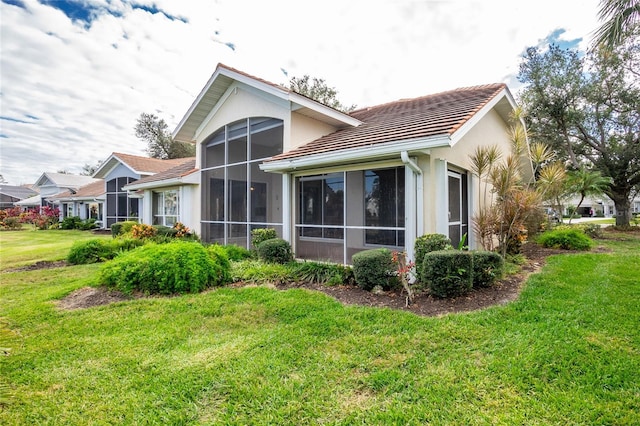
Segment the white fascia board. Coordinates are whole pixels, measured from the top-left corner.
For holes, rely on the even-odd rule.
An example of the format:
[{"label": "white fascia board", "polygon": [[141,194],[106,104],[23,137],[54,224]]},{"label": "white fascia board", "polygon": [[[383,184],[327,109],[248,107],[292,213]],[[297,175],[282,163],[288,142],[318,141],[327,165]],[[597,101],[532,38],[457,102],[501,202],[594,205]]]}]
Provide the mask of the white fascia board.
[{"label": "white fascia board", "polygon": [[170,186],[176,186],[191,185],[198,184],[198,182],[189,182],[185,181],[184,177],[175,178],[139,184],[133,183],[123,186],[123,189],[127,191],[135,190],[143,190],[157,188],[162,188]]},{"label": "white fascia board", "polygon": [[196,130],[194,134],[194,140],[198,140],[202,132],[232,94],[235,94],[238,90],[242,90],[255,96],[259,97],[284,108],[288,108],[288,103],[285,97],[276,95],[276,98],[270,95],[263,90],[257,89],[256,87],[243,85],[236,81],[230,85],[218,102]]},{"label": "white fascia board", "polygon": [[359,162],[385,157],[396,154],[399,155],[403,151],[420,151],[425,149],[451,146],[451,139],[447,136],[435,136],[437,137],[424,138],[402,141],[397,141],[375,145],[312,155],[301,157],[263,163],[259,165],[260,169],[267,172],[280,172],[335,164]]},{"label": "white fascia board", "polygon": [[459,141],[490,111],[500,102],[505,98],[511,105],[512,109],[514,109],[516,105],[508,90],[504,89],[492,99],[457,130],[452,136],[452,146],[456,144]]},{"label": "white fascia board", "polygon": [[[321,114],[329,117],[335,120],[342,122],[348,126],[357,127],[363,123],[361,121],[347,114],[334,109],[294,92],[290,92],[290,98],[291,102],[298,105],[303,108],[307,108],[316,111]],[[295,111],[295,108],[291,109]]]},{"label": "white fascia board", "polygon": [[198,95],[172,133],[172,138],[176,138],[176,136],[202,100],[217,77],[220,75],[222,68],[217,68],[214,72]]}]

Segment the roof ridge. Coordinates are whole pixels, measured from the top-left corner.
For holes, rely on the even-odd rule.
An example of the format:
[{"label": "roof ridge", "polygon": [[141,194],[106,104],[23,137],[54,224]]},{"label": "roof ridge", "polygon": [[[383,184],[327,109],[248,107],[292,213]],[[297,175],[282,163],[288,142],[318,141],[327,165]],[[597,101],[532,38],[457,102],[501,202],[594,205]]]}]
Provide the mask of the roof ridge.
[{"label": "roof ridge", "polygon": [[350,112],[349,115],[364,111],[369,111],[375,108],[379,108],[396,104],[415,101],[423,99],[431,98],[459,92],[486,89],[493,87],[502,89],[508,86],[504,83],[487,83],[487,84],[468,86],[442,91],[411,98],[403,98],[376,105],[360,108]]}]

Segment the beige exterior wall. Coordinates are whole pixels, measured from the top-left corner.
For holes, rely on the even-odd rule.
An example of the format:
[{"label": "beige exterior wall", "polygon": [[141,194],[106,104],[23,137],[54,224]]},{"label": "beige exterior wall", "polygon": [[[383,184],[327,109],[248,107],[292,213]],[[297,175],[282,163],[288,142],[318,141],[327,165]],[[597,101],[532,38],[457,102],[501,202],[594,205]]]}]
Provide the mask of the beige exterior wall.
[{"label": "beige exterior wall", "polygon": [[[422,223],[425,233],[438,233],[437,224],[438,211],[442,190],[443,178],[437,174],[442,172],[438,165],[441,160],[447,161],[447,168],[460,172],[470,171],[471,167],[471,157],[477,147],[483,146],[497,145],[506,156],[510,152],[511,144],[508,134],[508,125],[497,112],[491,110],[480,120],[452,147],[431,149],[428,155],[422,155],[418,157],[418,164],[423,171],[424,205],[422,217]],[[471,211],[477,211],[479,204],[478,178],[469,174],[468,188],[472,205],[470,205]]]},{"label": "beige exterior wall", "polygon": [[267,117],[281,119],[284,123],[284,130],[285,146],[288,146],[291,126],[291,122],[289,109],[283,105],[275,97],[271,102],[266,94],[261,96],[252,93],[252,88],[243,88],[243,85],[236,83],[230,87],[226,95],[222,99],[220,104],[215,106],[215,113],[206,124],[203,129],[197,136],[197,150],[198,156],[197,161],[199,165],[200,143],[223,126],[248,117]]},{"label": "beige exterior wall", "polygon": [[337,128],[327,124],[295,112],[291,113],[291,136],[290,140],[291,146],[287,147],[285,144],[285,151],[292,149],[331,133],[335,132]]}]

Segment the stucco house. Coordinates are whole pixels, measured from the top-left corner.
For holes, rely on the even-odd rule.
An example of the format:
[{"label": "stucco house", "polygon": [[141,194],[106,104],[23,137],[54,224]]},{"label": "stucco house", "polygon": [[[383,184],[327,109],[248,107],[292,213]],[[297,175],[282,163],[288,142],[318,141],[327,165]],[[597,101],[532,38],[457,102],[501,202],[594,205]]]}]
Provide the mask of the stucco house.
[{"label": "stucco house", "polygon": [[99,166],[92,177],[104,180],[104,212],[103,227],[108,228],[115,222],[130,220],[139,220],[140,213],[144,210],[143,199],[123,188],[129,184],[140,179],[160,173],[185,162],[185,159],[164,160],[122,153],[114,152]]},{"label": "stucco house", "polygon": [[[16,202],[15,204],[24,208],[35,207],[43,207],[48,205],[58,207],[55,202],[51,198],[61,193],[68,191],[74,193],[82,187],[95,182],[98,180],[89,176],[85,176],[61,173],[44,172],[36,181],[33,188],[39,193],[33,197]],[[64,214],[61,210],[61,216]]]},{"label": "stucco house", "polygon": [[102,226],[104,219],[105,185],[103,179],[97,179],[96,181],[87,185],[81,187],[73,191],[67,190],[49,198],[50,202],[58,205],[62,219],[76,216],[83,220],[91,218],[96,219],[97,226]]},{"label": "stucco house", "polygon": [[123,189],[129,192],[129,197],[135,197],[143,199],[140,219],[142,223],[157,225],[172,226],[179,221],[191,229],[198,227],[200,218],[199,211],[200,202],[199,177],[198,171],[195,167],[196,160],[192,157],[183,159],[178,165],[159,173],[142,178],[124,186]]},{"label": "stucco house", "polygon": [[506,153],[510,148],[508,128],[515,102],[506,85],[494,84],[458,89],[357,110],[347,114],[333,109],[283,87],[221,64],[220,63],[173,133],[175,140],[197,144],[196,163],[199,186],[199,220],[195,228],[204,241],[249,246],[252,228],[274,227],[280,236],[290,242],[297,258],[324,260],[349,264],[354,253],[381,246],[406,251],[411,259],[415,238],[426,233],[441,233],[449,236],[455,245],[466,233],[471,247],[476,245],[470,221],[478,206],[476,178],[470,173],[470,155],[478,145],[497,145]]},{"label": "stucco house", "polygon": [[2,184],[0,187],[0,210],[14,207],[14,203],[30,198],[37,195],[37,192],[30,188],[31,187],[23,186],[6,185]]}]

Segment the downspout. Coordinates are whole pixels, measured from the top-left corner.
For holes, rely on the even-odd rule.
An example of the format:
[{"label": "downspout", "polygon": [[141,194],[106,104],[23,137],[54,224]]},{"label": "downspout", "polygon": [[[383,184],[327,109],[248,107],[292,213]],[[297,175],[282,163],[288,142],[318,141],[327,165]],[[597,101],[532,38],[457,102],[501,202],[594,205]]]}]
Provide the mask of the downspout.
[{"label": "downspout", "polygon": [[[405,224],[406,228],[405,242],[407,257],[410,260],[414,260],[414,243],[418,236],[423,235],[423,222],[422,218],[423,212],[423,186],[422,171],[415,161],[410,158],[407,151],[401,151],[401,159],[405,166],[413,172],[413,178],[409,184],[413,190],[411,193],[411,199],[409,203],[406,203],[405,212],[407,219]],[[407,179],[405,179],[405,186],[407,183]]]}]

